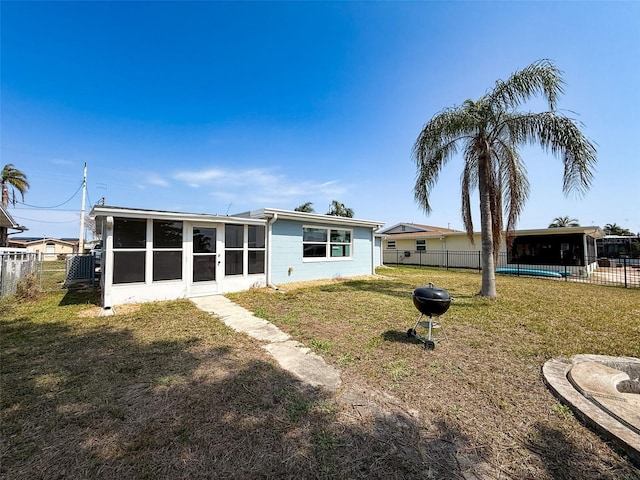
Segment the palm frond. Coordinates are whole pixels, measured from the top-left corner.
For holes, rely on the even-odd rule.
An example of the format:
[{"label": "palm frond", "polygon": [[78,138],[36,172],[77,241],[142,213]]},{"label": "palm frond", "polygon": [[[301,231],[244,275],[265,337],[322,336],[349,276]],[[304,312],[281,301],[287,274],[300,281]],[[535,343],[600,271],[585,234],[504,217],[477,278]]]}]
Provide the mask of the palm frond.
[{"label": "palm frond", "polygon": [[513,116],[506,122],[514,137],[524,143],[538,144],[545,150],[562,159],[564,164],[563,191],[566,194],[573,192],[584,194],[590,186],[593,178],[593,170],[597,162],[595,145],[583,134],[574,120],[554,112],[542,112],[540,113],[529,113],[525,115]]},{"label": "palm frond", "polygon": [[506,207],[504,211],[507,213],[507,233],[514,230],[519,217],[523,210],[529,196],[530,186],[526,174],[526,168],[515,146],[507,143],[499,142],[495,147],[500,163],[499,168],[503,187],[502,192],[505,202]]},{"label": "palm frond", "polygon": [[439,172],[449,159],[458,152],[458,142],[468,136],[470,124],[469,119],[465,117],[463,110],[459,109],[450,109],[442,112],[434,117],[421,131],[413,147],[413,156],[416,162],[417,168],[416,182],[414,188],[414,197],[417,203],[423,208],[426,213],[430,213],[429,193],[431,189],[437,182]]},{"label": "palm frond", "polygon": [[[27,176],[21,171],[15,168],[14,164],[6,164],[2,170],[0,176],[2,191],[2,206],[6,207],[8,203],[17,204],[15,193],[16,189],[20,194],[22,199],[24,200],[24,195],[30,186],[27,180]],[[11,198],[9,194],[8,186],[12,186]]]},{"label": "palm frond", "polygon": [[543,96],[548,103],[550,110],[555,110],[559,95],[563,93],[563,87],[562,72],[548,59],[535,62],[519,71],[514,72],[506,81],[499,80],[493,89],[488,95],[491,99],[491,103],[498,106],[500,110],[510,110],[539,94]]}]

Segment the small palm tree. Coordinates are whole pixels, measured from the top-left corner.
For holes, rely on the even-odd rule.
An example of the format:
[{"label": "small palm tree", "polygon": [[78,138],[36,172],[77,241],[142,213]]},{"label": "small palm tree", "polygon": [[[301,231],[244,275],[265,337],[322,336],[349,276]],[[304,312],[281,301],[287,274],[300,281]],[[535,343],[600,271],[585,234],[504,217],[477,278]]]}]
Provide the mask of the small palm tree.
[{"label": "small palm tree", "polygon": [[[29,184],[27,180],[27,176],[22,172],[15,168],[13,164],[7,164],[2,168],[1,179],[1,186],[2,190],[1,203],[3,208],[7,208],[10,202],[14,206],[17,202],[15,193],[16,189],[20,194],[23,201],[24,201],[24,195],[29,188]],[[9,187],[11,187],[11,199],[9,193]]]},{"label": "small palm tree", "polygon": [[[467,100],[461,106],[448,109],[436,114],[423,128],[414,144],[413,153],[417,166],[417,175],[414,191],[415,200],[428,214],[431,210],[429,195],[432,187],[436,184],[440,171],[449,159],[459,152],[463,154],[465,162],[461,178],[462,190],[462,218],[469,238],[473,243],[473,228],[470,204],[470,192],[477,188],[479,193],[482,251],[482,284],[480,295],[491,298],[497,296],[495,281],[495,265],[503,230],[503,198],[506,204],[504,210],[507,215],[507,233],[513,230],[528,197],[529,187],[524,163],[518,151],[519,146],[538,143],[543,149],[561,157],[564,163],[563,190],[566,194],[575,190],[581,193],[587,190],[592,181],[592,169],[596,162],[596,151],[594,146],[581,132],[574,120],[555,112],[558,97],[563,91],[561,73],[550,61],[542,60],[514,73],[505,81],[497,81],[494,87],[476,101]],[[519,111],[519,106],[536,95],[542,95],[548,104],[549,111],[539,112]]]},{"label": "small palm tree", "polygon": [[343,203],[333,200],[328,212],[327,211],[327,215],[339,216],[344,217],[353,218],[354,214],[353,209],[346,207]]},{"label": "small palm tree", "polygon": [[571,218],[567,216],[563,216],[561,217],[556,217],[551,224],[549,224],[548,228],[553,228],[572,227],[576,227],[580,226],[578,220],[574,218]]},{"label": "small palm tree", "polygon": [[315,213],[315,212],[312,206],[314,204],[311,202],[307,202],[295,208],[294,211],[308,213]]}]

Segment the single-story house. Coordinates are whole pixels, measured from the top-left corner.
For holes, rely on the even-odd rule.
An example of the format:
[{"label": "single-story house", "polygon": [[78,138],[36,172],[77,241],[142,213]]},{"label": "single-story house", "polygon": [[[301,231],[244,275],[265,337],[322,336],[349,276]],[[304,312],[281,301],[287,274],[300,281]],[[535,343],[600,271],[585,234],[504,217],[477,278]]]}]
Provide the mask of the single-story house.
[{"label": "single-story house", "polygon": [[640,235],[636,236],[607,235],[597,240],[597,249],[598,257],[605,258],[624,258],[625,256],[628,258],[640,258]]},{"label": "single-story house", "polygon": [[[597,225],[586,227],[573,227],[518,230],[511,232],[509,244],[505,233],[500,240],[501,267],[524,266],[535,268],[541,266],[561,266],[569,270],[574,275],[587,275],[597,267],[596,240],[605,235]],[[385,235],[383,243],[383,261],[390,264],[427,265],[444,265],[463,268],[480,268],[481,235],[479,231],[473,234],[474,243],[472,244],[466,232],[410,223],[403,223],[384,229],[380,233]]]},{"label": "single-story house", "polygon": [[91,212],[102,235],[102,307],[108,309],[119,304],[193,297],[245,290],[254,287],[277,286],[291,282],[374,274],[376,265],[380,265],[382,238],[376,231],[382,226],[382,222],[267,208],[228,216],[159,211],[96,205]]},{"label": "single-story house", "polygon": [[68,238],[61,239],[57,238],[42,237],[38,238],[33,237],[21,238],[16,237],[9,240],[9,246],[17,248],[25,248],[29,251],[38,253],[41,260],[46,261],[51,261],[56,260],[61,257],[78,253],[78,239]]},{"label": "single-story house", "polygon": [[441,239],[445,234],[458,233],[463,233],[459,231],[447,228],[411,223],[400,223],[384,229],[378,233],[385,236],[383,243],[383,249],[413,250],[417,251],[426,250],[440,249],[441,245]]}]

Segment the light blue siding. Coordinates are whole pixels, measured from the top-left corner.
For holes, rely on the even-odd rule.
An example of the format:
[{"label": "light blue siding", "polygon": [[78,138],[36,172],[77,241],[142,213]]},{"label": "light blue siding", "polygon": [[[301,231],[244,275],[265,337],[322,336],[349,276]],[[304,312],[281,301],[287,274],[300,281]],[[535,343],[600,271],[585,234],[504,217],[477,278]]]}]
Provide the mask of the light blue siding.
[{"label": "light blue siding", "polygon": [[[367,275],[373,273],[373,233],[371,228],[353,227],[353,249],[351,258],[347,260],[303,261],[303,223],[290,220],[278,220],[272,225],[271,254],[271,280],[275,285],[290,282]],[[305,221],[304,226],[314,226],[330,228],[350,228],[345,226],[338,227],[320,224],[312,224]]]}]

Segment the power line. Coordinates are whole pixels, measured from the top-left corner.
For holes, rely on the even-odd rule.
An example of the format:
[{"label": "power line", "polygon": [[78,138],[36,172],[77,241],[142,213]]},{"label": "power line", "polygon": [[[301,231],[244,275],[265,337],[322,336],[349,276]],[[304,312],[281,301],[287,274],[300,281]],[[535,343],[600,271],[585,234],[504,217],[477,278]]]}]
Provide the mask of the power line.
[{"label": "power line", "polygon": [[78,193],[82,188],[84,183],[83,181],[78,188],[70,198],[64,202],[58,205],[52,206],[40,206],[30,205],[23,202],[16,202],[18,203],[25,206],[32,208],[41,209],[54,209],[64,205],[71,201]]},{"label": "power line", "polygon": [[[55,212],[78,212],[78,209],[74,208],[70,208],[66,209],[56,209]],[[15,207],[15,211],[23,211],[21,210],[28,211],[32,211],[37,210],[32,208],[19,207]]]},{"label": "power line", "polygon": [[29,219],[24,217],[14,216],[13,218],[39,223],[61,224],[70,223],[77,223],[78,220],[66,221],[47,221],[41,220]]}]

